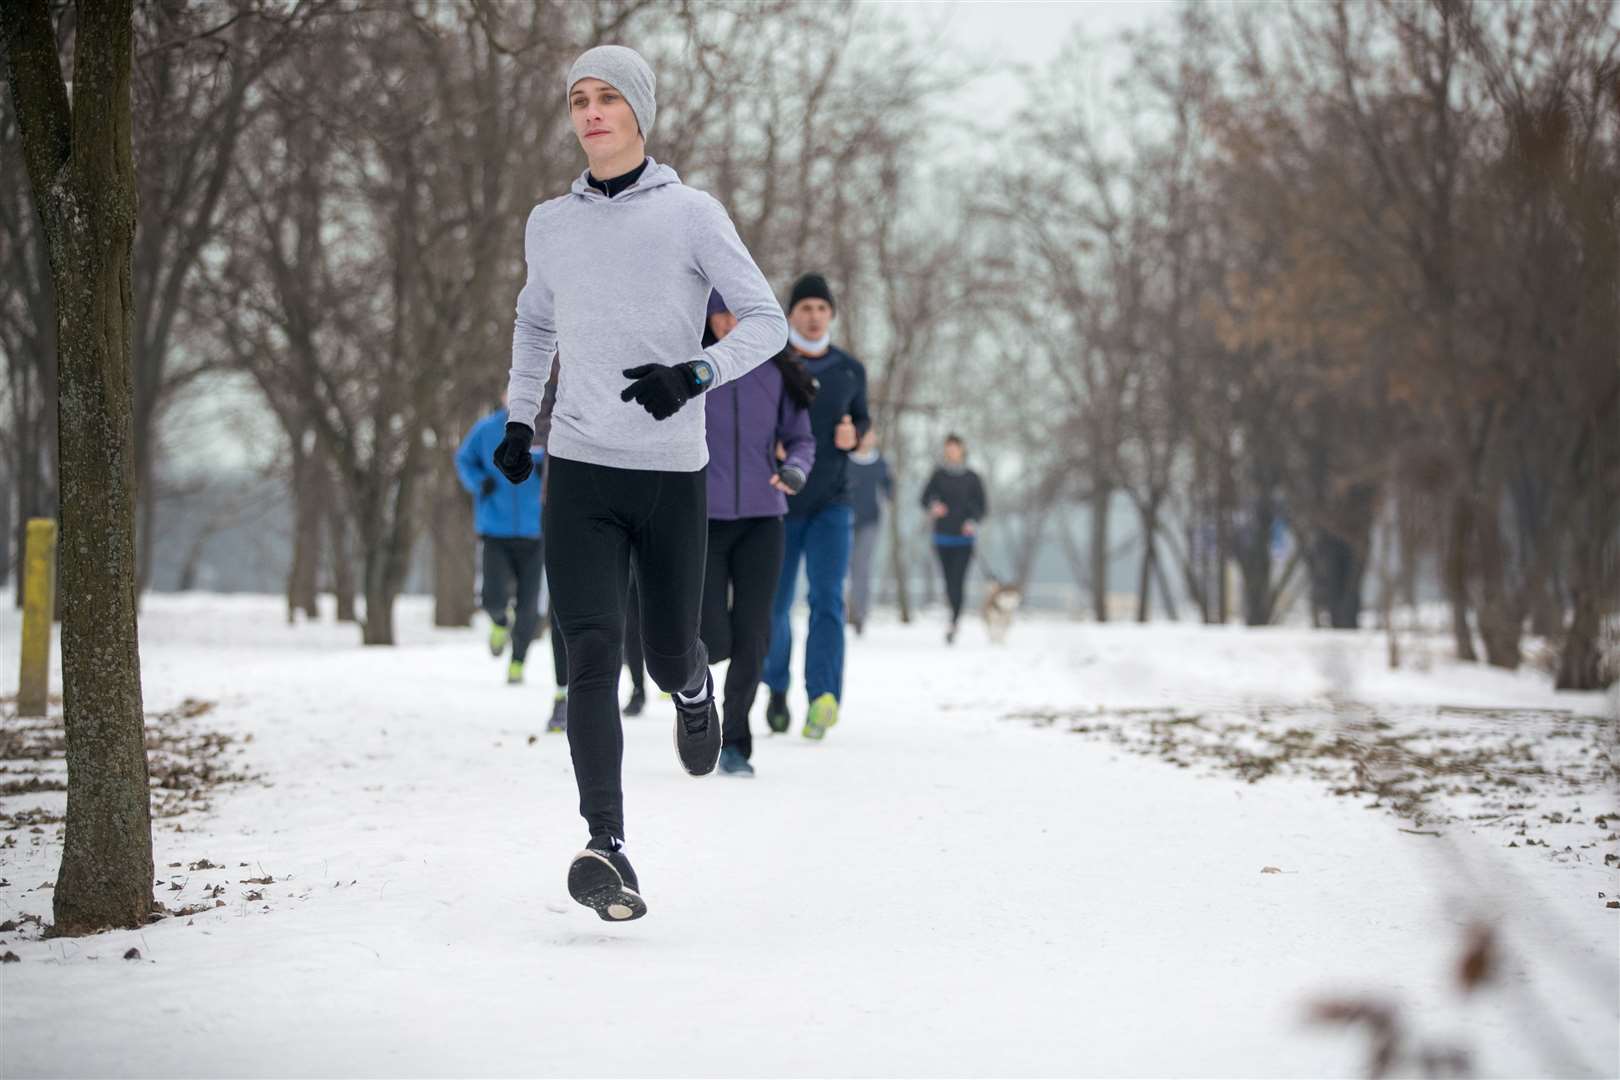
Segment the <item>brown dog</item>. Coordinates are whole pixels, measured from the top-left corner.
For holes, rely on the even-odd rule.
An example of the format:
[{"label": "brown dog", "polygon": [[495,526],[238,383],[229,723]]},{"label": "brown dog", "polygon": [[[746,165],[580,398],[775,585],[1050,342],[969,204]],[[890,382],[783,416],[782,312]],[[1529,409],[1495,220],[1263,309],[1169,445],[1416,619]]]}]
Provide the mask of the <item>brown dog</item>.
[{"label": "brown dog", "polygon": [[1000,644],[1004,642],[1014,615],[1021,605],[1022,593],[1018,587],[992,579],[982,607],[982,614],[986,624],[988,635],[993,643]]}]

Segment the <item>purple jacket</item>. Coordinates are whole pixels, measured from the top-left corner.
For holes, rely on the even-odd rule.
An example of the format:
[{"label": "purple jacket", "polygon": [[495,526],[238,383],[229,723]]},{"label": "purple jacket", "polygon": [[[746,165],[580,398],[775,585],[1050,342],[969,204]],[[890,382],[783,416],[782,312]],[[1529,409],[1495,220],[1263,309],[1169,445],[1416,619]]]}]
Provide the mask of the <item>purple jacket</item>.
[{"label": "purple jacket", "polygon": [[784,464],[796,465],[808,477],[814,463],[816,444],[811,431],[809,413],[785,392],[782,375],[775,362],[767,361],[738,379],[723,384],[706,393],[706,420],[709,461],[707,468],[708,518],[719,520],[784,516],[787,510],[786,497],[769,484],[778,466],[774,449],[779,440],[788,452]]}]

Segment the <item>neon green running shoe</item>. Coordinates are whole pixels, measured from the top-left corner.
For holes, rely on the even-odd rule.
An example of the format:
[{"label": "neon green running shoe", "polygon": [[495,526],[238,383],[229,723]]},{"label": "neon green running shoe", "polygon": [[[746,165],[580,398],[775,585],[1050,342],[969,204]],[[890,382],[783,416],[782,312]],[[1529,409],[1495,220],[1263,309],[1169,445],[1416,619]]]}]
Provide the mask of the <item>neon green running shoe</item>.
[{"label": "neon green running shoe", "polygon": [[510,631],[508,627],[492,623],[489,636],[489,647],[492,656],[499,657],[505,650],[510,638]]},{"label": "neon green running shoe", "polygon": [[514,660],[509,664],[507,676],[507,682],[512,685],[521,684],[523,681],[523,674],[524,666],[523,662]]},{"label": "neon green running shoe", "polygon": [[828,729],[836,725],[838,718],[839,703],[832,693],[824,693],[811,702],[803,727],[802,732],[805,738],[817,740],[823,739]]}]

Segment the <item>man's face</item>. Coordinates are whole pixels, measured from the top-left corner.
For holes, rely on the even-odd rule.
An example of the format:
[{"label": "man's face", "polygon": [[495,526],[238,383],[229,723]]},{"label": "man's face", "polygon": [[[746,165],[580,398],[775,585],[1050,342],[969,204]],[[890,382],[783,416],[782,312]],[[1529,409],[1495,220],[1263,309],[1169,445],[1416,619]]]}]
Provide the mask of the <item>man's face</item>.
[{"label": "man's face", "polygon": [[817,298],[803,299],[794,306],[789,315],[789,321],[795,331],[804,338],[811,340],[819,340],[825,336],[834,318],[833,308],[827,301]]},{"label": "man's face", "polygon": [[586,78],[576,83],[569,95],[570,118],[576,135],[589,160],[609,159],[628,151],[641,137],[636,117],[628,102],[617,89],[598,79]]},{"label": "man's face", "polygon": [[708,317],[711,331],[717,340],[722,340],[736,327],[738,320],[734,314],[728,311],[721,311],[713,314]]},{"label": "man's face", "polygon": [[953,441],[947,441],[944,445],[944,457],[946,462],[954,466],[962,465],[965,460],[965,450],[961,443]]}]

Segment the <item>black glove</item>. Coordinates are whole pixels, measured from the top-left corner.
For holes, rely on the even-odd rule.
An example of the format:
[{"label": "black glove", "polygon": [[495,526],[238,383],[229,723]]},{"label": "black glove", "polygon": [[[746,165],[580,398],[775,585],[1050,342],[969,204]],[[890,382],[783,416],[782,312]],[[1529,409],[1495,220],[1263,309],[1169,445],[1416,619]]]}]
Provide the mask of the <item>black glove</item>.
[{"label": "black glove", "polygon": [[497,482],[493,477],[485,476],[482,481],[480,493],[481,497],[487,497],[496,490]]},{"label": "black glove", "polygon": [[621,400],[628,403],[633,400],[644,407],[656,420],[662,421],[675,413],[692,397],[706,389],[706,384],[700,383],[693,361],[677,365],[648,364],[624,370],[621,374],[634,381],[621,392]]},{"label": "black glove", "polygon": [[533,429],[522,423],[509,421],[506,426],[506,436],[493,454],[493,462],[512,484],[520,484],[527,480],[533,470],[533,462],[530,451],[533,438]]},{"label": "black glove", "polygon": [[785,465],[777,470],[776,475],[782,484],[793,494],[798,494],[803,488],[807,479],[803,471],[795,466]]}]

